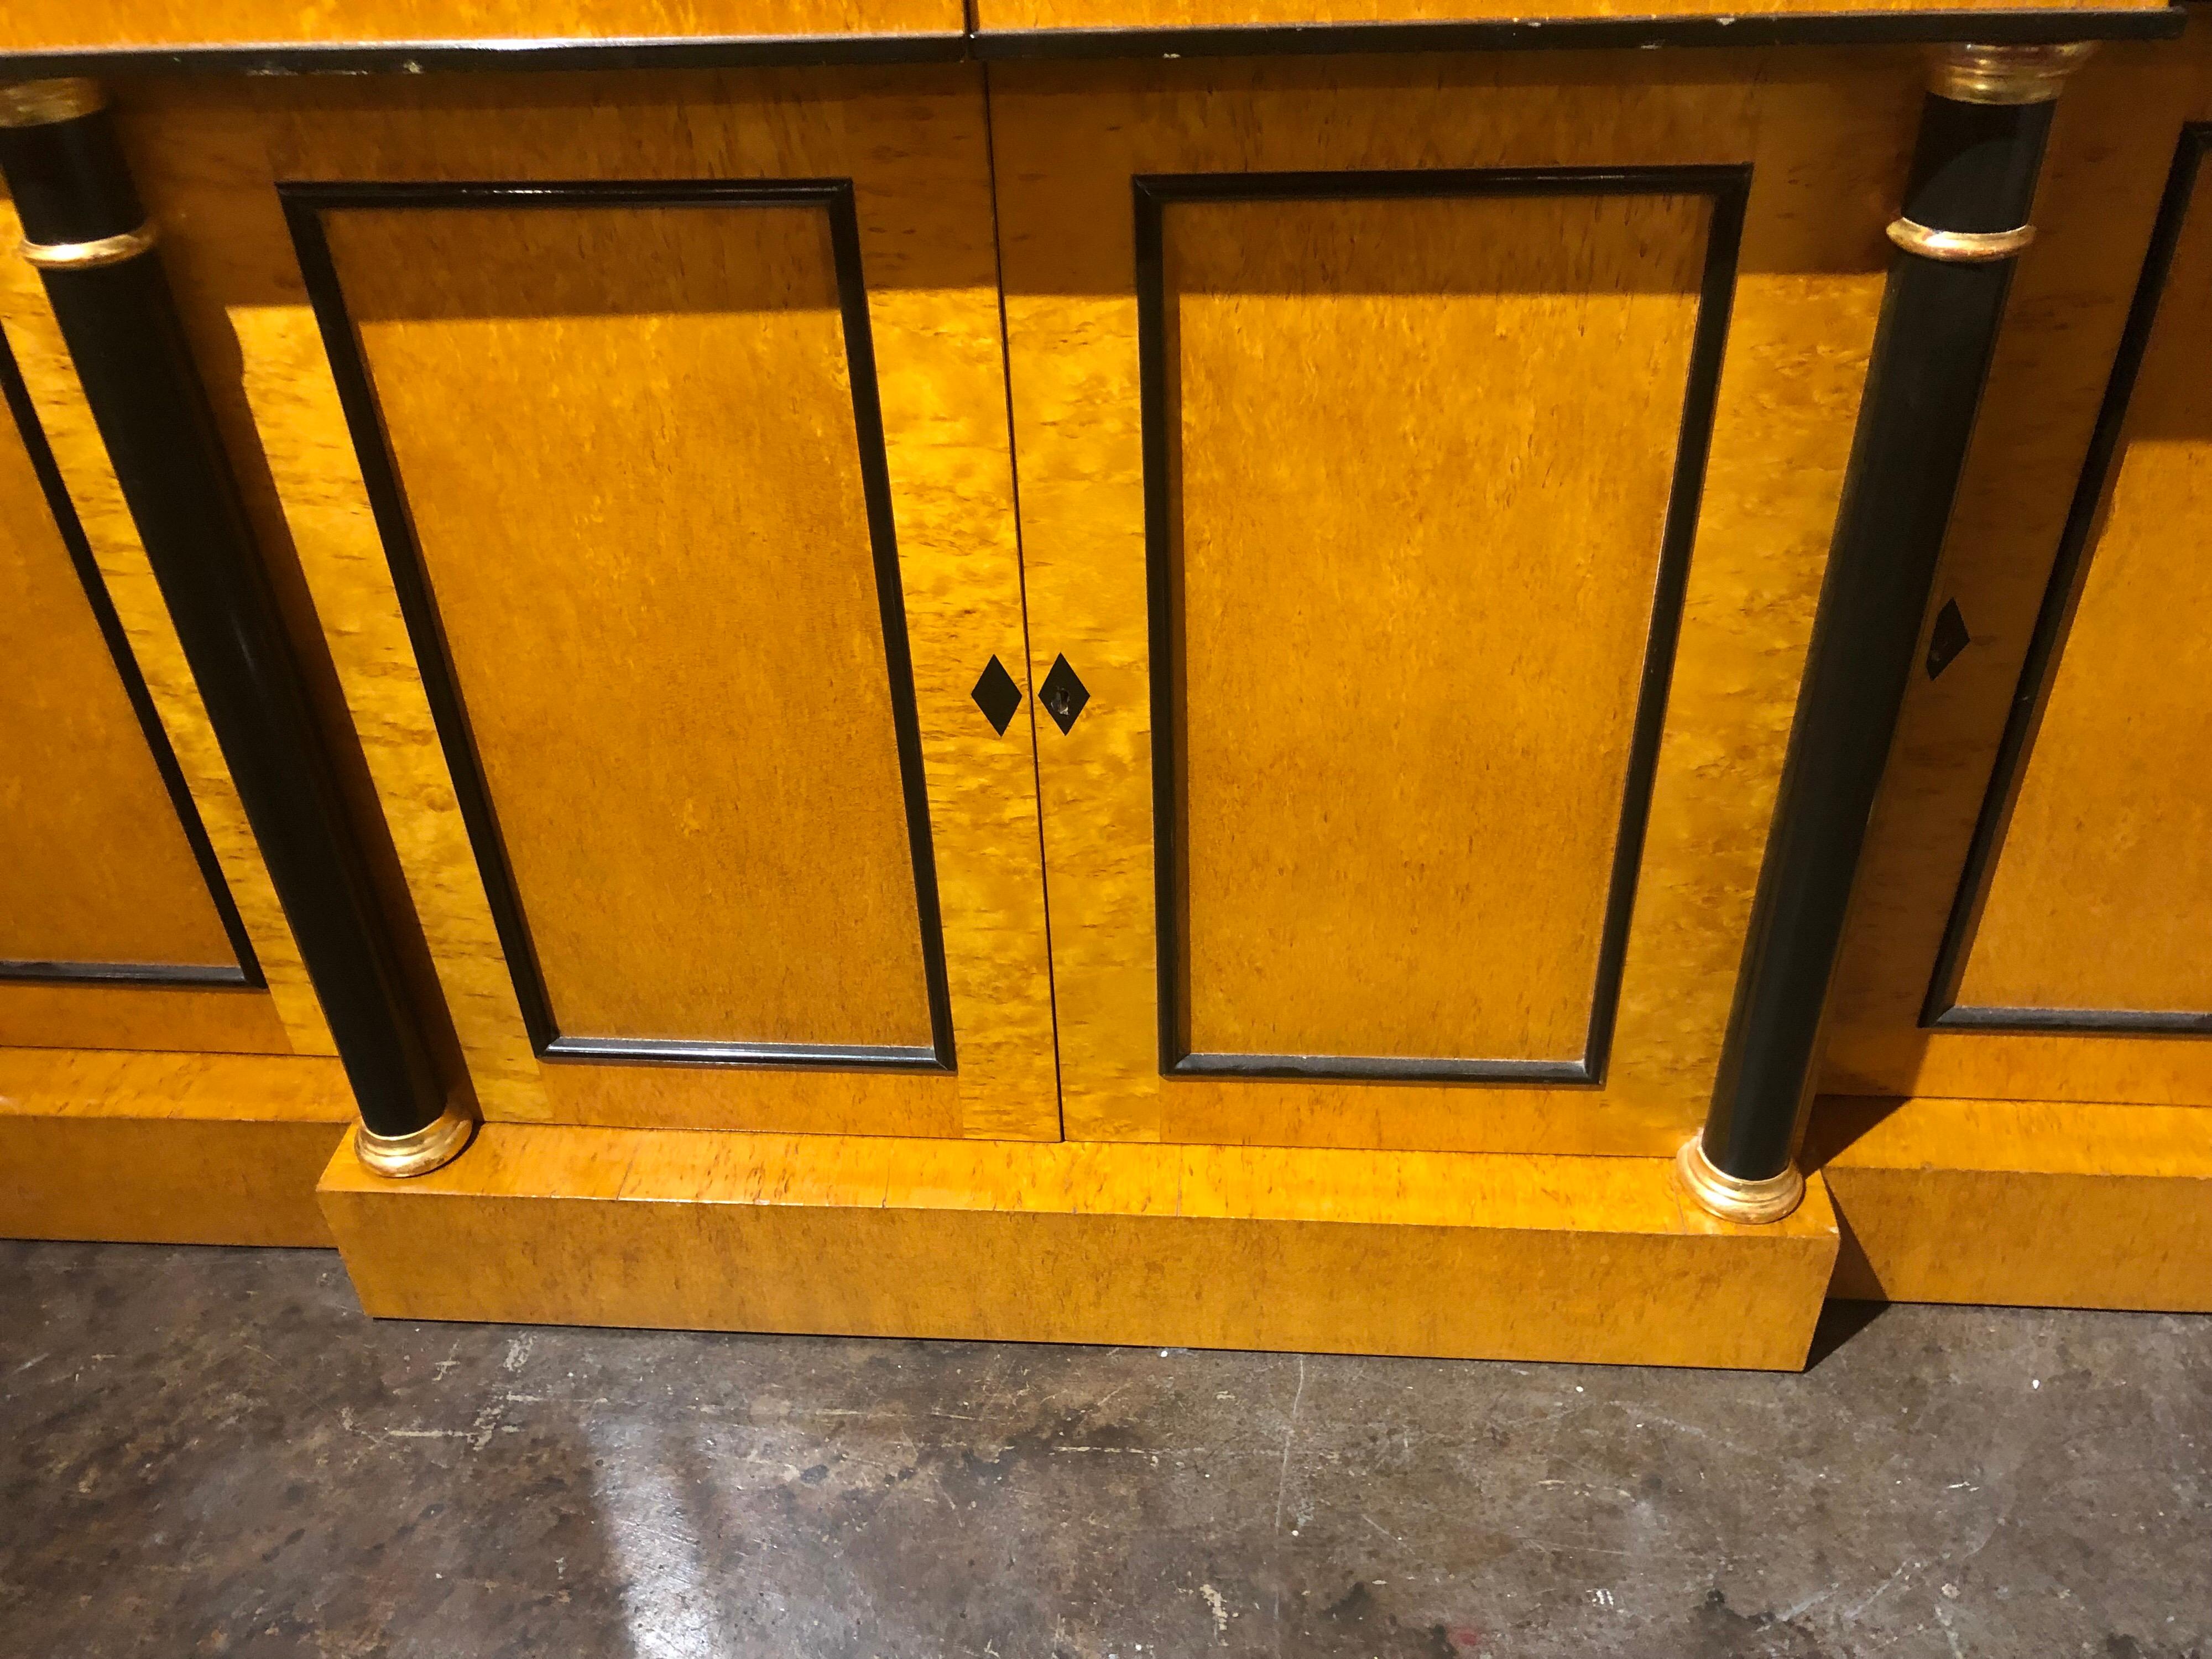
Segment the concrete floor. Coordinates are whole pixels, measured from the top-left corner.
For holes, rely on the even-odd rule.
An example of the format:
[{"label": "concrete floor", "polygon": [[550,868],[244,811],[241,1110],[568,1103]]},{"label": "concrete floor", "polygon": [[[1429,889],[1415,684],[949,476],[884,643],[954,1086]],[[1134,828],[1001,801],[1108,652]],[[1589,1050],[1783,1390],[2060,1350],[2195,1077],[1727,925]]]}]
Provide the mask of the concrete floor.
[{"label": "concrete floor", "polygon": [[2212,1318],[1913,1307],[1836,1310],[1807,1376],[369,1322],[326,1253],[0,1243],[0,1653],[9,1658],[550,1656],[1162,1658],[1209,1655],[1388,1656],[2094,1656],[2106,1659],[2212,1654]]}]

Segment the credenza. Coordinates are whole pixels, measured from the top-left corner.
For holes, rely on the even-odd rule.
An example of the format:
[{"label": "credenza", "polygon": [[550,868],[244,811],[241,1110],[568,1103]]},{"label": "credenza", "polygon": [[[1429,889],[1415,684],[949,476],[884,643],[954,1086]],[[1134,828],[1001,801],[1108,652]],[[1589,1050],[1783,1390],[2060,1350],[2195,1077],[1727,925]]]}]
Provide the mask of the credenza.
[{"label": "credenza", "polygon": [[1481,0],[1013,0],[470,7],[410,0],[342,20],[250,0],[182,10],[28,0],[0,25],[0,554],[9,573],[0,721],[0,1233],[337,1246],[368,1310],[393,1316],[1796,1368],[1826,1297],[2212,1309],[2212,651],[2196,623],[2212,568],[2210,33],[2172,7],[1482,12]]}]

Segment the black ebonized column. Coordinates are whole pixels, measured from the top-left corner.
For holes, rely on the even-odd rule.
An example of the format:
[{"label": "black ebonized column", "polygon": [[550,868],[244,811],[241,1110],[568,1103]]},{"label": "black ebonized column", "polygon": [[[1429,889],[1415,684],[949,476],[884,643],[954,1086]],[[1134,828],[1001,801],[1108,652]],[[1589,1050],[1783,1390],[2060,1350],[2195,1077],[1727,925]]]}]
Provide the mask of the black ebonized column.
[{"label": "black ebonized column", "polygon": [[1900,708],[2018,252],[2033,234],[2027,223],[2059,79],[2080,48],[1959,48],[1937,69],[1893,239],[1897,245],[1876,334],[1780,789],[1708,1121],[1683,1161],[1692,1189],[1715,1210],[1754,1220],[1788,1212],[1802,1184],[1793,1165],[1814,1088],[1822,1018],[1867,830]]},{"label": "black ebonized column", "polygon": [[404,984],[398,957],[312,714],[302,679],[127,168],[96,90],[79,82],[0,88],[0,163],[23,223],[25,257],[39,266],[71,357],[353,1089],[365,1129],[364,1161],[378,1141],[392,1142],[398,1174],[430,1146],[449,1158],[466,1139],[465,1121],[441,1130],[447,1104]]}]

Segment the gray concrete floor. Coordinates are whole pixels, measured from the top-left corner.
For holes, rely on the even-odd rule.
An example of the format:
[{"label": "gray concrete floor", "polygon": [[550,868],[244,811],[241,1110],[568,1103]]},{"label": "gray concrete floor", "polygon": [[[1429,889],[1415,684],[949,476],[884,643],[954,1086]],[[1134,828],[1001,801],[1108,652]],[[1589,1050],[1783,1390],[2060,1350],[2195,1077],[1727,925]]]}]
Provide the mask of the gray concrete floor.
[{"label": "gray concrete floor", "polygon": [[2212,1654],[2212,1319],[1919,1307],[1835,1309],[1806,1376],[370,1322],[326,1253],[0,1243],[0,1651],[8,1657],[475,1656],[1136,1659],[1226,1655],[1549,1659],[1549,1656],[2176,1656]]}]

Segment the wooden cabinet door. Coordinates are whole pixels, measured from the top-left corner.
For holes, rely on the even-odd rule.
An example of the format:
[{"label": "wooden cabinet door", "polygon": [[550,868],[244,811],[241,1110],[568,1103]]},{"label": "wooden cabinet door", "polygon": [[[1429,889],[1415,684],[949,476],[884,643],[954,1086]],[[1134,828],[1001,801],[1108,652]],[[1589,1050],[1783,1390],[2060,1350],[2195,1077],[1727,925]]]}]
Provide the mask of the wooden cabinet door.
[{"label": "wooden cabinet door", "polygon": [[[29,268],[10,258],[0,289],[0,1048],[329,1054],[332,1046],[53,323]],[[16,243],[12,212],[0,203],[0,240]]]},{"label": "wooden cabinet door", "polygon": [[1071,1136],[1212,1142],[1668,1154],[1701,1121],[1713,1080],[1887,259],[1883,235],[1920,91],[1913,59],[1517,57],[1514,58],[994,67],[993,100],[1011,366],[1040,746],[1066,1119]]},{"label": "wooden cabinet door", "polygon": [[2212,1104],[2212,645],[2199,622],[2212,591],[2212,116],[2199,52],[2091,80],[2057,130],[2037,216],[2043,233],[2012,304],[2018,325],[1993,374],[1984,441],[1950,542],[1923,665],[1908,703],[1838,986],[1823,1082],[1831,1092],[2035,1101]]},{"label": "wooden cabinet door", "polygon": [[202,330],[234,332],[262,453],[324,624],[483,1107],[495,1120],[1042,1138],[1058,1134],[1030,735],[980,76],[951,70],[561,78],[258,94],[250,122],[187,100],[143,118],[196,162],[161,183],[167,210],[208,228],[191,306]]}]

